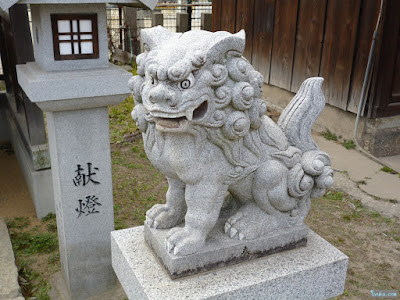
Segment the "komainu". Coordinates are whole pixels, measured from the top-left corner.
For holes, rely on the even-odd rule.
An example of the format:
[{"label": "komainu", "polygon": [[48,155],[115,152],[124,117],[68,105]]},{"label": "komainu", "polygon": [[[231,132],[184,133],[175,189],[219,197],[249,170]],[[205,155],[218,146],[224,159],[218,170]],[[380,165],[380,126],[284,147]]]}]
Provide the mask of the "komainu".
[{"label": "komainu", "polygon": [[275,124],[266,114],[266,106],[262,98],[263,78],[242,55],[245,45],[245,34],[243,30],[235,34],[224,32],[191,31],[184,33],[172,33],[160,26],[141,31],[146,51],[137,57],[138,74],[130,80],[129,85],[133,93],[135,104],[132,115],[142,133],[146,153],[153,165],[167,177],[169,188],[166,194],[166,204],[157,204],[147,212],[146,221],[148,226],[159,229],[171,228],[166,237],[166,250],[176,255],[188,255],[196,252],[205,245],[208,233],[216,224],[226,197],[238,203],[238,209],[227,220],[224,227],[225,233],[232,238],[242,239],[255,239],[278,229],[302,224],[309,210],[311,197],[320,197],[333,182],[329,156],[320,151],[311,136],[311,127],[326,103],[321,88],[323,78],[308,78]]}]

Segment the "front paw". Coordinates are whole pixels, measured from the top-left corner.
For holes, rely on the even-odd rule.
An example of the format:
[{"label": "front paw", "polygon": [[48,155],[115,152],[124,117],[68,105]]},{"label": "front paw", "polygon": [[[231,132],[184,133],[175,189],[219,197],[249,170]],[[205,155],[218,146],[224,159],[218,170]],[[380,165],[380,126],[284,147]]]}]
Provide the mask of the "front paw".
[{"label": "front paw", "polygon": [[195,253],[205,245],[205,239],[204,235],[197,231],[192,230],[185,227],[182,228],[178,227],[179,228],[174,228],[169,231],[166,238],[166,248],[169,253],[173,253],[175,255],[179,255],[184,256],[189,255]]},{"label": "front paw", "polygon": [[183,222],[185,213],[182,209],[171,207],[169,207],[165,204],[156,204],[150,209],[146,213],[146,223],[149,227],[158,229],[162,229],[171,228]]}]

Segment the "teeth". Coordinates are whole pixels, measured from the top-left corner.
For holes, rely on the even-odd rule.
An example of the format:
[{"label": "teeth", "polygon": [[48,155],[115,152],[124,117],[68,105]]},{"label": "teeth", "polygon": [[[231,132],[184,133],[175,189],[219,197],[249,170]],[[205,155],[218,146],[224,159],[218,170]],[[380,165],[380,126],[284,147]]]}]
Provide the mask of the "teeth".
[{"label": "teeth", "polygon": [[193,113],[194,109],[188,109],[185,114],[186,117],[190,122],[193,118]]}]

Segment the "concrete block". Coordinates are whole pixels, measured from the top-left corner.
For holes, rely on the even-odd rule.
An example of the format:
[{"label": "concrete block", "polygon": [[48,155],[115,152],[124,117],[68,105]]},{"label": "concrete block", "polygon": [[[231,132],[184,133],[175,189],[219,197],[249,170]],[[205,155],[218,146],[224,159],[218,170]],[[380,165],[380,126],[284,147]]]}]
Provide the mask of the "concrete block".
[{"label": "concrete block", "polygon": [[[10,238],[7,227],[3,219],[0,216],[0,299],[13,299],[21,296],[21,291],[20,287],[18,283],[18,271],[16,266]],[[23,299],[22,297],[17,299]]]},{"label": "concrete block", "polygon": [[315,233],[310,230],[307,246],[235,265],[182,279],[173,280],[164,272],[163,268],[144,241],[143,232],[144,228],[141,226],[112,232],[112,259],[113,267],[129,299],[227,299],[325,299],[339,295],[343,292],[348,261],[348,257]]},{"label": "concrete block", "polygon": [[253,240],[243,240],[233,239],[227,236],[223,230],[226,219],[220,219],[209,235],[210,239],[204,248],[194,254],[185,256],[177,255],[168,252],[165,245],[166,236],[169,230],[167,229],[163,230],[151,228],[146,224],[144,226],[144,234],[146,242],[152,249],[165,267],[167,272],[173,279],[206,271],[250,260],[303,246],[307,244],[308,227],[304,224],[290,228],[284,229],[279,229],[269,234]]}]

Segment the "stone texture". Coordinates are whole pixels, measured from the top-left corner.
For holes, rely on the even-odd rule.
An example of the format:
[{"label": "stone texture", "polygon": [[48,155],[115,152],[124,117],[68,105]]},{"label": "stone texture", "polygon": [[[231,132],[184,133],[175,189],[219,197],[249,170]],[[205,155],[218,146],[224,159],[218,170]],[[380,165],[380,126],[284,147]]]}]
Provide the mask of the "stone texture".
[{"label": "stone texture", "polygon": [[14,255],[7,227],[3,219],[0,216],[0,299],[6,300],[17,299],[22,299],[20,287],[18,283],[18,271],[15,262]]},{"label": "stone texture", "polygon": [[112,247],[113,267],[129,299],[139,300],[147,299],[242,299],[325,299],[339,295],[343,292],[348,261],[348,257],[310,230],[307,247],[297,249],[262,258],[199,275],[191,276],[184,279],[171,280],[145,243],[143,237],[143,226],[112,232]]},{"label": "stone texture", "polygon": [[205,247],[198,252],[194,254],[186,256],[177,256],[169,253],[165,247],[165,240],[168,230],[158,230],[144,225],[144,236],[146,241],[158,256],[169,274],[173,279],[206,271],[242,262],[300,247],[306,245],[308,232],[308,228],[305,224],[288,229],[280,229],[254,240],[242,240],[232,239],[225,235],[223,228],[226,218],[220,218],[217,224],[209,234],[212,238],[208,242]]},{"label": "stone texture", "polygon": [[[235,34],[224,32],[192,31],[183,33],[172,33],[160,26],[143,30],[141,37],[147,51],[137,57],[138,74],[128,82],[135,98],[135,106],[132,116],[143,133],[144,147],[150,160],[168,179],[169,187],[166,197],[166,204],[153,206],[146,214],[147,226],[157,229],[171,229],[165,236],[167,251],[176,256],[190,255],[199,251],[214,237],[209,234],[217,222],[222,208],[227,199],[238,208],[227,219],[224,226],[225,233],[231,238],[239,240],[254,240],[284,228],[294,228],[302,225],[310,206],[310,197],[323,196],[326,187],[332,185],[332,172],[329,156],[318,149],[311,136],[311,126],[323,109],[325,101],[321,88],[323,78],[310,78],[304,82],[299,91],[283,112],[277,125],[265,115],[266,107],[261,97],[263,78],[242,55],[245,45],[245,34],[243,30]],[[175,227],[184,221],[184,227]]]},{"label": "stone texture", "polygon": [[[47,72],[34,62],[23,65],[17,65],[18,79],[19,83],[31,101],[35,103],[44,110],[63,110],[82,109],[86,107],[103,106],[119,103],[129,95],[129,91],[127,84],[131,74],[123,69],[111,64],[106,68],[102,68],[86,70]],[[53,103],[60,100],[70,100],[63,103],[57,103],[55,107],[50,107],[49,102]],[[99,99],[93,100],[96,97],[103,97],[104,100]]]},{"label": "stone texture", "polygon": [[[48,131],[57,219],[58,232],[60,251],[60,257],[64,278],[73,299],[84,299],[102,292],[112,287],[115,283],[115,276],[111,266],[110,233],[114,227],[112,182],[109,138],[108,109],[104,107],[91,109],[59,112],[47,112]],[[79,176],[78,165],[83,169],[79,172],[86,177]],[[89,171],[89,162],[91,166]]]}]

